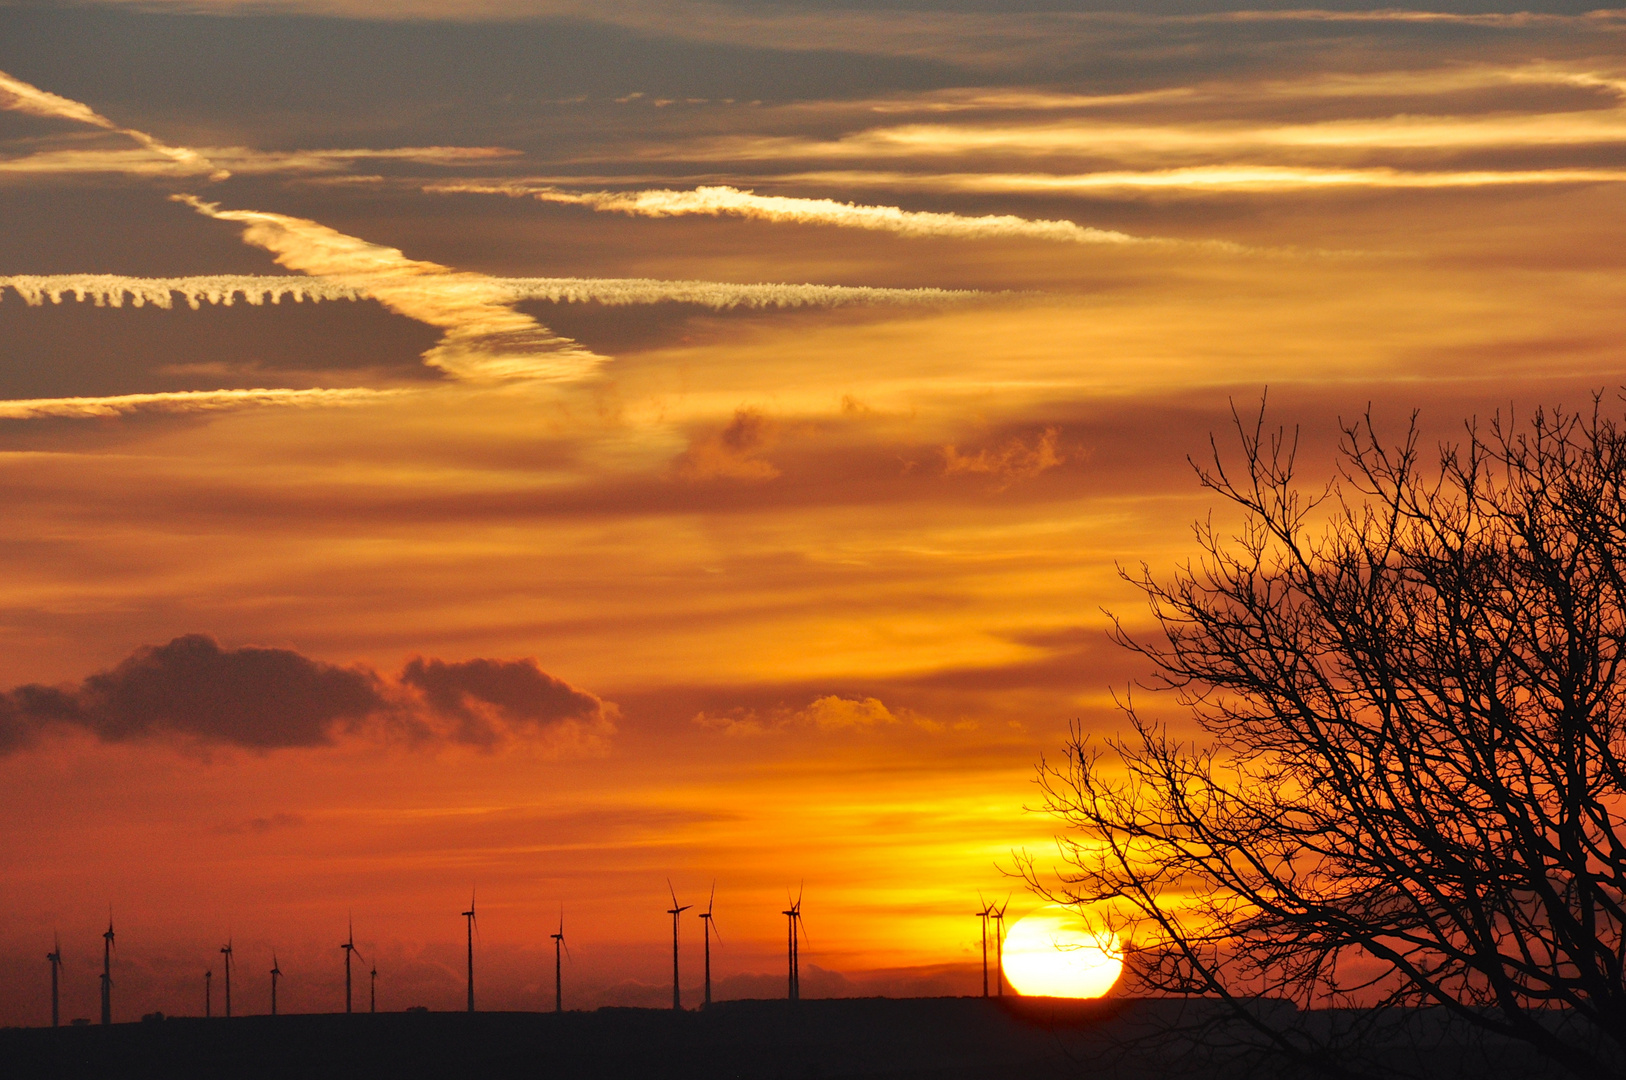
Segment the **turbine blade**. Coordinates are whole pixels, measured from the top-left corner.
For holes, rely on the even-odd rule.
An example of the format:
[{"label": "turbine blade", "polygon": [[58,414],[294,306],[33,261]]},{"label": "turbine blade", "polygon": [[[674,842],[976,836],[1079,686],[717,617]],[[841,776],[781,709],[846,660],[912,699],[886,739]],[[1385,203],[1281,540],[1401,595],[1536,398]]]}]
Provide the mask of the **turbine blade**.
[{"label": "turbine blade", "polygon": [[714,878],[708,900],[708,906],[706,910],[707,917],[709,918],[713,909],[715,896],[716,882]]},{"label": "turbine blade", "polygon": [[675,890],[672,885],[671,879],[668,877],[669,894],[670,893],[675,910],[679,906],[675,894]]}]

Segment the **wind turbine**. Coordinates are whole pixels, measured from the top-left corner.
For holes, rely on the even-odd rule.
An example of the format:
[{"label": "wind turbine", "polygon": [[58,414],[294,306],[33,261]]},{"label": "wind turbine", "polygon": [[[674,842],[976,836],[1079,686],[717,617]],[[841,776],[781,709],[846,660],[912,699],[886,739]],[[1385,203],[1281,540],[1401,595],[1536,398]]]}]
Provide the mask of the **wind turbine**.
[{"label": "wind turbine", "polygon": [[673,916],[673,962],[674,980],[673,1007],[677,1012],[682,1010],[679,980],[679,958],[678,943],[679,917],[682,912],[689,909],[692,905],[679,905],[669,878],[668,883],[674,907],[667,912]]},{"label": "wind turbine", "polygon": [[467,970],[468,974],[467,993],[467,1010],[472,1014],[475,1010],[474,983],[474,968],[473,945],[476,926],[475,893],[471,888],[471,900],[470,909],[460,914],[466,919],[467,941]]},{"label": "wind turbine", "polygon": [[995,922],[996,963],[997,985],[997,996],[1003,996],[1005,982],[1003,972],[1003,953],[1004,923],[1010,897],[1003,904],[992,912],[992,917]]},{"label": "wind turbine", "polygon": [[[984,908],[975,914],[981,919],[982,973],[982,997],[989,997],[988,967],[988,924],[994,910],[993,906],[984,900]],[[979,900],[983,899],[979,893]]]},{"label": "wind turbine", "polygon": [[788,998],[792,1001],[799,1001],[799,939],[805,932],[805,925],[802,920],[801,910],[802,898],[800,888],[796,900],[782,914],[787,915],[788,931],[787,941],[789,977]]},{"label": "wind turbine", "polygon": [[60,1022],[59,997],[59,972],[63,965],[59,933],[54,937],[55,945],[55,950],[47,955],[47,959],[51,966],[51,1004],[52,1028],[58,1027]]},{"label": "wind turbine", "polygon": [[551,936],[556,946],[556,1012],[562,1012],[562,966],[561,951],[568,954],[568,947],[564,943],[563,918],[563,909],[561,905],[561,911],[558,931]]},{"label": "wind turbine", "polygon": [[206,970],[205,975],[206,999],[206,1006],[205,1015],[206,1019],[212,1017],[212,970]]},{"label": "wind turbine", "polygon": [[219,950],[224,958],[225,988],[225,1015],[228,1020],[232,1016],[231,999],[231,973],[233,957],[233,949],[230,937],[227,944]]},{"label": "wind turbine", "polygon": [[[711,937],[715,929],[713,910],[715,894],[715,881],[714,881],[706,911],[697,916],[704,920],[705,930],[705,962],[704,1003],[709,1006],[712,1002],[710,956],[710,949]],[[718,934],[718,942],[721,943],[720,934]]]},{"label": "wind turbine", "polygon": [[338,946],[345,951],[345,1012],[348,1016],[352,1011],[352,984],[351,961],[352,955],[357,953],[353,940],[353,918],[349,925],[349,936],[346,942]]},{"label": "wind turbine", "polygon": [[277,989],[278,980],[282,976],[275,952],[273,958],[273,967],[269,972],[271,979],[271,1016],[278,1016]]},{"label": "wind turbine", "polygon": [[369,1014],[376,1014],[376,982],[378,973],[375,962],[370,971],[370,1001]]},{"label": "wind turbine", "polygon": [[115,936],[111,912],[110,913],[108,929],[104,933],[104,970],[101,977],[101,1025],[112,1025],[111,1001],[111,954],[114,948]]}]

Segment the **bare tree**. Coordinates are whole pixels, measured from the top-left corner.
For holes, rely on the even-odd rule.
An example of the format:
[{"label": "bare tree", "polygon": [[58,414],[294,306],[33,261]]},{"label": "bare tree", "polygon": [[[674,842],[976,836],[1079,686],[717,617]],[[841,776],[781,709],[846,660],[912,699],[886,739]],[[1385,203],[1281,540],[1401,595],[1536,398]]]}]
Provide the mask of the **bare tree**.
[{"label": "bare tree", "polygon": [[1304,1008],[1358,1007],[1361,1018],[1429,1010],[1499,1040],[1518,1040],[1578,1076],[1620,1077],[1626,1064],[1626,490],[1626,433],[1594,403],[1589,413],[1541,412],[1522,425],[1496,420],[1425,462],[1415,420],[1398,446],[1381,442],[1369,418],[1345,427],[1337,478],[1307,494],[1293,477],[1297,435],[1237,419],[1241,468],[1227,469],[1218,448],[1199,480],[1243,515],[1235,536],[1199,523],[1200,558],[1161,583],[1144,567],[1127,577],[1146,594],[1159,632],[1141,640],[1117,622],[1116,639],[1152,663],[1151,689],[1171,692],[1191,723],[1187,740],[1123,703],[1132,734],[1100,743],[1075,730],[1065,763],[1040,766],[1045,807],[1065,823],[1059,868],[1029,880],[1054,898],[1113,913],[1128,944],[1128,976],[1140,992],[1218,996],[1274,1047],[1335,1072],[1352,1067],[1324,1044],[1337,1025],[1281,1027],[1243,999],[1285,995]]}]

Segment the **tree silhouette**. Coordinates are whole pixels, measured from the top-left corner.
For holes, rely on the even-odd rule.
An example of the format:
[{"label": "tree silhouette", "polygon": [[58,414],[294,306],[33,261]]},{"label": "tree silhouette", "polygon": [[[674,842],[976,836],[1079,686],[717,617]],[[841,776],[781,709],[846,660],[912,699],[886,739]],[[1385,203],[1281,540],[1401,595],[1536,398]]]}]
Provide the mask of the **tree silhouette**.
[{"label": "tree silhouette", "polygon": [[1242,515],[1234,536],[1207,521],[1196,528],[1202,556],[1160,583],[1145,567],[1124,576],[1146,594],[1157,631],[1143,638],[1116,621],[1114,638],[1149,661],[1155,673],[1144,689],[1170,693],[1187,719],[1176,729],[1143,715],[1132,693],[1121,703],[1132,734],[1097,742],[1075,727],[1065,762],[1040,765],[1044,806],[1066,825],[1054,877],[1023,867],[1034,887],[1117,920],[1133,990],[1222,997],[1262,1042],[1331,1071],[1356,1071],[1355,1059],[1328,1051],[1339,1024],[1274,1023],[1247,998],[1285,995],[1304,1007],[1361,1006],[1341,1028],[1356,1043],[1363,1024],[1432,1006],[1428,1014],[1492,1037],[1520,1040],[1577,1075],[1620,1077],[1626,1057],[1626,472],[1626,434],[1595,399],[1590,413],[1540,412],[1523,425],[1497,419],[1425,462],[1415,417],[1398,445],[1380,441],[1370,416],[1344,428],[1337,477],[1308,494],[1293,476],[1298,435],[1236,417],[1241,467],[1228,469],[1217,446],[1199,481]]}]

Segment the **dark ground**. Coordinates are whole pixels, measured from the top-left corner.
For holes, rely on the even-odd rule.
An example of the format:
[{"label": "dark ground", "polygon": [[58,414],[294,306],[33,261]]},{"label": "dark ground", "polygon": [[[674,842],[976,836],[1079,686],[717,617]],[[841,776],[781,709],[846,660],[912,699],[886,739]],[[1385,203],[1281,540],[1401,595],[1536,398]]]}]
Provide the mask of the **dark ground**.
[{"label": "dark ground", "polygon": [[[725,1002],[694,1013],[629,1008],[567,1013],[421,1013],[261,1016],[207,1020],[192,1018],[86,1027],[0,1030],[0,1077],[75,1080],[460,1080],[651,1080],[657,1078],[796,1080],[863,1077],[881,1080],[1043,1080],[1076,1077],[1094,1080],[1164,1080],[1175,1077],[1250,1078],[1283,1075],[1271,1063],[1214,1052],[1211,1034],[1196,1041],[1175,1032],[1209,1007],[1165,1001],[1074,1002],[1048,999],[943,998]],[[1428,1076],[1533,1077],[1554,1075],[1517,1047],[1487,1046],[1435,1030],[1426,1040],[1408,1036],[1401,1047],[1368,1042],[1368,1055]]]}]

